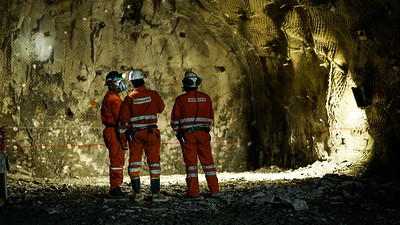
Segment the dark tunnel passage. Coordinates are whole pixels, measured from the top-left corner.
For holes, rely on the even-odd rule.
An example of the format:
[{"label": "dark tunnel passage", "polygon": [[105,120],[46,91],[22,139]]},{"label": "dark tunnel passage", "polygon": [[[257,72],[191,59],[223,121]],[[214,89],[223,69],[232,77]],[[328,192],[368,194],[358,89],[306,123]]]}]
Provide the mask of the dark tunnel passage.
[{"label": "dark tunnel passage", "polygon": [[[34,1],[0,0],[0,9],[5,14],[0,19],[0,126],[8,132],[0,156],[0,181],[8,180],[9,198],[0,200],[0,220],[6,224],[131,224],[133,220],[145,225],[154,222],[165,224],[240,224],[399,224],[400,212],[394,201],[400,194],[399,182],[400,154],[397,147],[400,139],[399,63],[400,5],[396,0],[348,0],[228,0],[164,1],[123,0],[101,1],[44,0]],[[109,156],[102,135],[104,129],[100,117],[102,101],[106,92],[105,77],[111,71],[126,72],[138,68],[147,74],[146,87],[158,91],[165,103],[165,109],[157,118],[161,136],[162,192],[171,199],[167,204],[151,204],[148,180],[143,178],[146,197],[142,203],[132,202],[130,180],[124,180],[123,191],[129,195],[119,199],[107,196],[109,168]],[[210,95],[215,116],[210,131],[212,152],[221,188],[222,199],[209,198],[205,179],[200,182],[202,200],[198,202],[183,202],[186,169],[180,145],[170,124],[172,108],[176,97],[182,93],[182,79],[186,70],[195,71],[203,80],[198,90]],[[149,169],[143,157],[142,177],[149,176]],[[122,99],[130,93],[131,88],[119,94]],[[129,179],[126,160],[123,175]]]}]

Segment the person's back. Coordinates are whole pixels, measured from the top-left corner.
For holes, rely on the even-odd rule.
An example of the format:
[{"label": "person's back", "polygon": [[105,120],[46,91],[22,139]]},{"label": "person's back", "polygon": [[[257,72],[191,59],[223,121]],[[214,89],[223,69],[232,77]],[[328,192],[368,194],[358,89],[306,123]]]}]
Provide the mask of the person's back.
[{"label": "person's back", "polygon": [[187,176],[186,180],[188,187],[186,200],[195,200],[199,199],[199,190],[198,177],[197,158],[199,158],[203,168],[210,191],[211,196],[215,197],[219,196],[219,186],[212,155],[210,142],[211,138],[209,134],[210,130],[210,126],[214,119],[214,115],[211,98],[206,94],[197,90],[202,80],[193,72],[186,72],[185,77],[182,81],[184,86],[183,89],[186,93],[177,97],[171,114],[171,126],[174,131],[177,132],[177,137],[180,142],[186,167]]},{"label": "person's back", "polygon": [[180,129],[187,129],[197,127],[209,127],[213,121],[214,115],[212,105],[212,101],[210,97],[206,94],[202,92],[195,90],[191,90],[177,97],[176,102],[179,106],[179,112],[173,111],[174,118],[175,124],[180,126],[174,126],[174,131],[178,131]]},{"label": "person's back", "polygon": [[124,100],[124,105],[122,106],[124,111],[130,111],[130,115],[126,114],[121,114],[121,121],[130,121],[133,128],[137,128],[142,126],[153,125],[157,125],[157,114],[162,112],[165,106],[163,101],[157,91],[149,90],[144,87],[134,88],[134,91],[129,94]]},{"label": "person's back", "polygon": [[163,202],[168,201],[168,198],[160,194],[160,176],[161,172],[160,159],[160,147],[161,141],[160,132],[157,126],[157,114],[163,112],[165,105],[158,92],[144,88],[144,78],[146,77],[140,70],[132,70],[129,75],[129,79],[132,83],[134,89],[132,93],[125,97],[120,112],[118,129],[121,142],[124,149],[127,149],[126,142],[128,141],[129,145],[130,155],[129,160],[128,173],[131,179],[132,188],[135,194],[134,201],[140,201],[145,198],[141,193],[140,172],[143,150],[146,154],[148,166],[150,171],[152,199],[153,202]]}]

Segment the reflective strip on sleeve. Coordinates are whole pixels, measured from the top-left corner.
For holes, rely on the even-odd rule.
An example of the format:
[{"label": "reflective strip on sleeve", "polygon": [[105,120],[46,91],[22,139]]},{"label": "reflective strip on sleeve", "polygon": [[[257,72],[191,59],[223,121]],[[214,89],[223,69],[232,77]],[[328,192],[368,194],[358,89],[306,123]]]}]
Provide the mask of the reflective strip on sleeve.
[{"label": "reflective strip on sleeve", "polygon": [[149,164],[149,167],[160,167],[160,164],[159,163],[155,163],[153,164]]},{"label": "reflective strip on sleeve", "polygon": [[131,117],[130,120],[131,122],[135,121],[144,120],[157,119],[157,116],[155,115],[145,115],[143,116]]},{"label": "reflective strip on sleeve", "polygon": [[198,169],[197,166],[191,166],[186,168],[188,169],[186,170],[197,170]]},{"label": "reflective strip on sleeve", "polygon": [[128,126],[128,123],[122,122],[118,122],[118,125],[123,126]]},{"label": "reflective strip on sleeve", "polygon": [[121,167],[111,167],[108,169],[113,170],[123,170],[123,168]]},{"label": "reflective strip on sleeve", "polygon": [[214,171],[210,171],[212,172],[205,172],[205,175],[208,176],[212,176],[216,175],[216,172]]},{"label": "reflective strip on sleeve", "polygon": [[170,120],[172,121],[169,122],[173,125],[178,125],[179,123],[179,121]]},{"label": "reflective strip on sleeve", "polygon": [[141,160],[140,162],[131,162],[129,163],[130,167],[132,165],[141,165],[142,164]]},{"label": "reflective strip on sleeve", "polygon": [[120,133],[124,133],[128,130],[126,129],[118,129],[117,132]]},{"label": "reflective strip on sleeve", "polygon": [[203,169],[211,169],[216,167],[214,165],[210,165],[208,166],[203,166]]},{"label": "reflective strip on sleeve", "polygon": [[194,177],[198,177],[198,173],[194,173],[192,174],[187,174],[187,177],[190,178]]},{"label": "reflective strip on sleeve", "polygon": [[140,168],[128,168],[128,172],[136,172],[140,171]]}]

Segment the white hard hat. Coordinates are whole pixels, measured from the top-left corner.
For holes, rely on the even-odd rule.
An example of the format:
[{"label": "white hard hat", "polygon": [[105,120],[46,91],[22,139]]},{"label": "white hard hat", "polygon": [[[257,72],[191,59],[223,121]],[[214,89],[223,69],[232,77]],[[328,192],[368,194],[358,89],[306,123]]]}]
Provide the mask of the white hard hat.
[{"label": "white hard hat", "polygon": [[182,81],[182,82],[185,87],[198,87],[201,83],[201,79],[193,72],[187,71],[183,80]]},{"label": "white hard hat", "polygon": [[128,79],[130,81],[135,80],[142,79],[146,78],[146,76],[142,71],[135,69],[137,70],[133,70],[129,72]]}]

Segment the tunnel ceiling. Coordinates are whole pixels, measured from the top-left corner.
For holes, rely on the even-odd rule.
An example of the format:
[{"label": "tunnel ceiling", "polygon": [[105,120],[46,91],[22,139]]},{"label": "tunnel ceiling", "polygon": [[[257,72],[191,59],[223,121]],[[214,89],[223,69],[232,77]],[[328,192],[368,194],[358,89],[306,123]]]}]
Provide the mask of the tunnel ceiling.
[{"label": "tunnel ceiling", "polygon": [[105,76],[111,70],[126,71],[132,69],[141,69],[147,73],[146,87],[159,91],[166,104],[166,110],[158,117],[162,138],[161,155],[164,173],[184,173],[184,165],[181,159],[180,147],[169,125],[169,117],[174,99],[181,93],[181,80],[185,70],[192,69],[204,80],[199,89],[211,95],[216,117],[211,131],[214,158],[219,171],[246,171],[274,165],[286,168],[296,168],[320,160],[353,161],[357,163],[376,163],[397,171],[399,156],[395,151],[399,138],[399,85],[398,16],[399,2],[392,0],[381,1],[307,0],[288,1],[242,0],[210,1],[202,0],[184,1],[98,0],[76,1],[0,1],[0,6],[5,16],[1,17],[0,47],[1,75],[0,126],[6,126],[9,136],[7,151],[14,171],[39,176],[94,176],[107,174],[108,154],[103,142],[99,108],[106,90],[103,84]]}]

